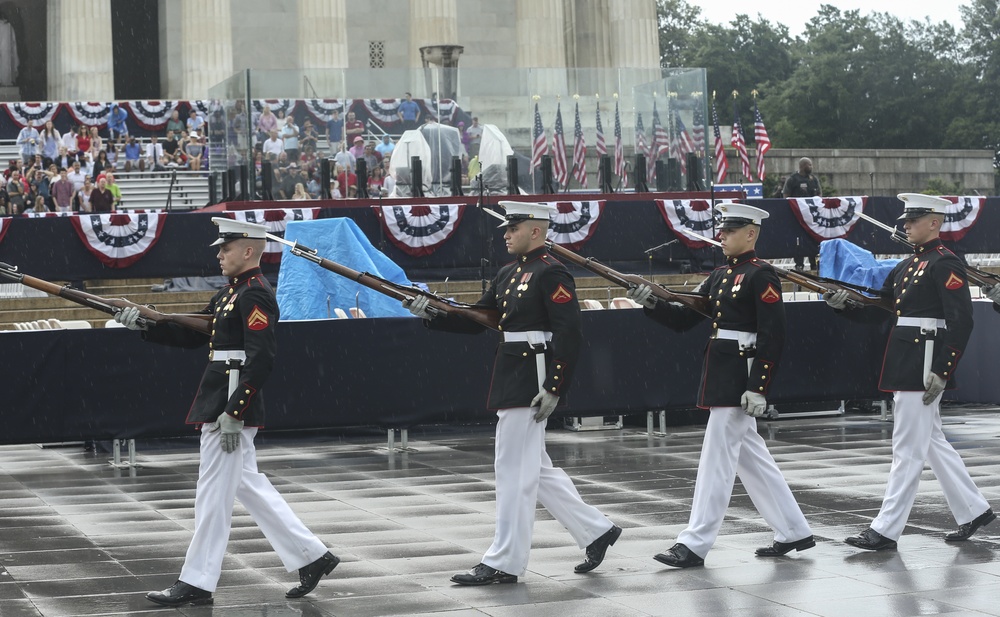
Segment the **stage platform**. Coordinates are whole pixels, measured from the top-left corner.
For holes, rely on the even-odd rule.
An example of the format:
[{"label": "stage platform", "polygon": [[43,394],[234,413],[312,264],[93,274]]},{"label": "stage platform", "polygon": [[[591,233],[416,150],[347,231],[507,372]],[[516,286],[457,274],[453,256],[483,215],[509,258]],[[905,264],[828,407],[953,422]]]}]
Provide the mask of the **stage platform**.
[{"label": "stage platform", "polygon": [[[34,445],[0,446],[0,613],[3,617],[168,614],[222,617],[296,617],[412,615],[520,617],[685,615],[699,617],[741,615],[781,616],[1000,615],[1000,521],[984,528],[968,543],[946,544],[941,536],[955,527],[935,478],[927,471],[898,551],[871,553],[855,550],[840,541],[867,526],[879,507],[889,467],[891,424],[868,416],[817,418],[760,422],[759,426],[819,541],[814,549],[776,559],[755,558],[753,548],[771,543],[771,536],[738,482],[719,540],[702,569],[676,570],[659,565],[651,556],[670,546],[688,518],[703,428],[683,427],[657,438],[636,430],[577,433],[550,429],[547,446],[552,458],[569,472],[586,500],[599,507],[625,530],[600,569],[583,576],[571,572],[584,554],[546,511],[538,509],[529,573],[515,585],[468,588],[450,584],[449,577],[476,564],[493,537],[494,486],[492,427],[431,428],[411,433],[410,453],[384,451],[384,434],[263,435],[257,440],[260,465],[310,528],[344,561],[312,594],[301,600],[285,600],[283,593],[295,583],[240,505],[214,607],[163,609],[146,602],[143,593],[168,587],[176,579],[192,529],[198,446],[193,438],[141,441],[138,469],[122,470],[108,466],[108,455],[73,446],[42,449]],[[1000,506],[1000,419],[995,408],[950,408],[944,414],[945,431],[993,507]]]}]

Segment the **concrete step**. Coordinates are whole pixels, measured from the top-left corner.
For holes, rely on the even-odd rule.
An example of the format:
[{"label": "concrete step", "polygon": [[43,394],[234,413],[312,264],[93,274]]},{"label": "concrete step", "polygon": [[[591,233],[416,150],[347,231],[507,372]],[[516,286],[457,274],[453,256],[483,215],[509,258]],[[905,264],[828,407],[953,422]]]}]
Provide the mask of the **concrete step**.
[{"label": "concrete step", "polygon": [[[33,321],[39,319],[55,318],[62,320],[83,320],[103,322],[113,317],[102,312],[80,306],[75,305],[71,307],[51,307],[22,310],[10,310],[0,311],[0,323],[7,323]],[[177,303],[162,303],[157,305],[157,310],[166,313],[191,313],[196,312],[204,308],[205,302],[179,302]]]},{"label": "concrete step", "polygon": [[[215,293],[210,291],[188,292],[151,292],[146,288],[141,292],[120,294],[110,293],[100,293],[96,294],[109,299],[118,299],[123,297],[132,302],[139,304],[151,304],[158,307],[162,304],[193,303],[199,303],[204,307]],[[35,310],[79,307],[80,305],[69,300],[53,296],[41,298],[33,298],[13,299],[4,301],[2,314],[8,311],[19,310]]]}]

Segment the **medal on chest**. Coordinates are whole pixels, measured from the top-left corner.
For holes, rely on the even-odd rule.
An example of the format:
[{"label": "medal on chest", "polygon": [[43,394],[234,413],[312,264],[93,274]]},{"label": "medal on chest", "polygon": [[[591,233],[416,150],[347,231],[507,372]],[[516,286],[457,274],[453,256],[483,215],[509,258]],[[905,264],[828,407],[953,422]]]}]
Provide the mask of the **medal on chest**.
[{"label": "medal on chest", "polygon": [[525,292],[528,288],[528,283],[532,277],[533,272],[524,272],[521,277],[519,283],[516,288],[518,292]]}]

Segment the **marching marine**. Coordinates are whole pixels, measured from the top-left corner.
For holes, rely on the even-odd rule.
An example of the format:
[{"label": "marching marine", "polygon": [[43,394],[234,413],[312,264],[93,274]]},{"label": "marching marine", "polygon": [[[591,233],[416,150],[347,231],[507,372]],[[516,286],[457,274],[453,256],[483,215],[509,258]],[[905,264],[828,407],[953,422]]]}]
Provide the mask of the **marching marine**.
[{"label": "marching marine", "polygon": [[[475,306],[498,310],[503,341],[497,351],[488,405],[498,416],[495,451],[496,502],[496,528],[493,542],[479,564],[469,572],[454,575],[451,580],[461,585],[479,585],[516,582],[527,570],[537,500],[568,530],[580,548],[585,548],[585,560],[573,569],[580,574],[597,568],[622,531],[595,508],[584,502],[566,472],[554,466],[545,448],[545,422],[568,390],[581,343],[580,309],[572,276],[545,248],[546,231],[555,207],[544,203],[499,202],[507,213],[502,224],[507,249],[517,260],[503,267]],[[431,329],[467,333],[480,333],[485,327],[457,316],[437,314],[423,295],[402,303]]]},{"label": "marching marine", "polygon": [[[940,401],[944,390],[955,387],[954,375],[973,328],[972,302],[964,265],[956,255],[942,245],[939,236],[949,200],[937,197],[907,193],[898,196],[904,204],[903,220],[907,238],[914,246],[914,257],[901,260],[887,278],[880,292],[881,297],[892,298],[896,317],[886,348],[879,388],[893,394],[894,423],[892,441],[892,463],[881,509],[869,528],[845,540],[847,544],[867,550],[895,549],[903,530],[916,496],[920,478],[926,460],[940,483],[948,505],[959,526],[957,530],[944,536],[948,542],[964,541],[997,517],[973,482],[959,455],[945,437],[940,416]],[[882,316],[884,312],[871,309],[851,310],[844,291],[825,295],[826,302],[849,318],[868,321],[871,315]]]},{"label": "marching marine", "polygon": [[[806,520],[757,429],[756,418],[766,414],[766,399],[781,357],[785,331],[785,318],[780,281],[771,265],[757,258],[754,250],[762,221],[769,216],[765,210],[741,204],[724,204],[715,207],[721,215],[720,233],[727,264],[713,271],[696,290],[707,294],[712,330],[705,353],[697,406],[710,409],[697,475],[690,521],[670,549],[653,557],[666,565],[682,568],[700,566],[716,541],[738,474],[753,503],[774,532],[773,545],[756,549],[757,556],[773,557],[814,547],[815,541]],[[687,331],[707,317],[686,306],[659,301],[647,284],[630,289],[627,296],[644,307],[646,315],[676,331]]]}]

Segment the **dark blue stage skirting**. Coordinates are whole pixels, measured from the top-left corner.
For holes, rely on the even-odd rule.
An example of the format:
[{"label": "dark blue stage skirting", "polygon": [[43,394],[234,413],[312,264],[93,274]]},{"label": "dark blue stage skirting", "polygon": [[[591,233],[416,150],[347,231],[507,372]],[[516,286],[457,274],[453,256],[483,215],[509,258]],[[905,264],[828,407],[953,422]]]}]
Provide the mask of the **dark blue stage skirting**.
[{"label": "dark blue stage skirting", "polygon": [[[169,213],[159,240],[142,259],[125,269],[107,268],[84,247],[68,218],[9,219],[10,230],[0,244],[0,261],[19,266],[24,273],[52,281],[218,275],[216,251],[207,247],[215,239],[216,227],[209,222],[214,213]],[[702,249],[693,254],[679,242],[648,257],[643,251],[676,238],[663,219],[652,199],[668,195],[603,195],[566,194],[534,197],[546,200],[587,199],[609,199],[593,237],[577,252],[597,259],[617,269],[641,273],[676,271],[680,260],[694,263],[695,268],[710,268],[722,258],[717,249]],[[497,267],[509,261],[501,237],[492,218],[483,224],[481,212],[468,211],[453,236],[428,257],[410,257],[385,238],[375,210],[359,201],[337,201],[337,207],[323,207],[321,217],[351,217],[375,246],[404,269],[412,281],[480,279],[480,263],[484,256],[489,263],[485,278],[491,278]],[[818,244],[801,226],[785,199],[767,199],[752,202],[770,212],[758,247],[761,257],[768,259],[818,254]],[[1000,198],[988,198],[976,223],[960,242],[947,244],[958,253],[1000,253]],[[846,239],[877,254],[906,252],[901,246],[891,241],[886,233],[865,221],[858,221]],[[893,222],[902,210],[901,202],[891,197],[870,198],[864,212],[882,221]],[[412,203],[476,203],[474,198],[449,198],[433,200],[412,200]],[[301,207],[303,202],[254,202],[251,207]],[[309,202],[309,206],[330,205],[334,202]],[[275,272],[278,266],[270,265],[264,271]],[[494,196],[486,201],[493,204],[500,198]]]},{"label": "dark blue stage skirting", "polygon": [[[471,336],[427,331],[416,318],[388,318],[279,323],[279,358],[265,389],[267,428],[280,430],[358,426],[404,427],[424,423],[462,423],[491,421],[485,405],[497,335],[489,332]],[[1,443],[55,442],[69,440],[175,436],[192,434],[183,422],[207,360],[207,349],[180,350],[147,343],[136,333],[121,329],[0,333],[0,374],[3,378]],[[708,322],[685,334],[675,333],[646,318],[640,309],[584,312],[584,347],[567,406],[556,415],[592,416],[689,409],[694,406]],[[777,405],[794,402],[886,398],[876,388],[889,324],[858,324],[836,316],[823,302],[787,303],[788,333],[784,356],[769,400]],[[1000,380],[996,379],[1000,345],[1000,317],[987,302],[975,302],[975,331],[958,372],[959,388],[945,399],[976,403],[1000,403]]]}]

